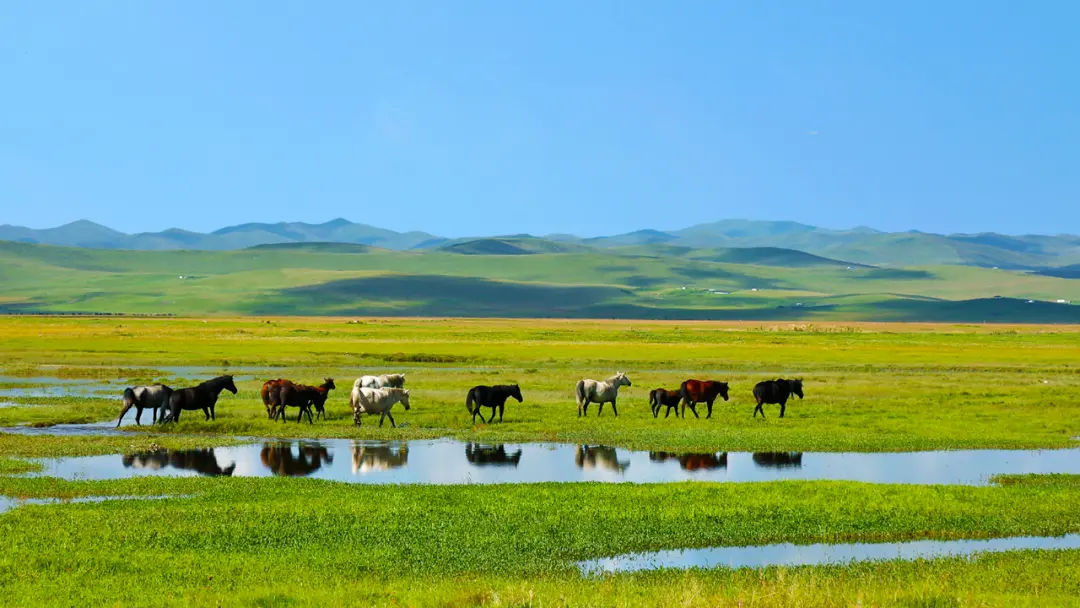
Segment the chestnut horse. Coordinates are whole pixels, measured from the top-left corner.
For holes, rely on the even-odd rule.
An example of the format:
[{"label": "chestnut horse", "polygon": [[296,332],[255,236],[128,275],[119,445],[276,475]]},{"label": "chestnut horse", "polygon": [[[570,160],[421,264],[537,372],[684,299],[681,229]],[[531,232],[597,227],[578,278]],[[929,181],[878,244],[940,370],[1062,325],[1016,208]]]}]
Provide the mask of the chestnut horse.
[{"label": "chestnut horse", "polygon": [[704,381],[692,379],[683,382],[680,389],[682,396],[682,414],[685,419],[685,410],[688,404],[697,419],[698,416],[695,405],[700,402],[706,402],[708,411],[707,418],[711,418],[714,402],[717,396],[721,396],[725,402],[729,400],[728,383],[710,380]]},{"label": "chestnut horse", "polygon": [[273,419],[276,408],[276,400],[273,395],[277,393],[277,388],[281,383],[290,381],[279,378],[266,381],[261,390],[261,397],[267,412],[268,418]]}]

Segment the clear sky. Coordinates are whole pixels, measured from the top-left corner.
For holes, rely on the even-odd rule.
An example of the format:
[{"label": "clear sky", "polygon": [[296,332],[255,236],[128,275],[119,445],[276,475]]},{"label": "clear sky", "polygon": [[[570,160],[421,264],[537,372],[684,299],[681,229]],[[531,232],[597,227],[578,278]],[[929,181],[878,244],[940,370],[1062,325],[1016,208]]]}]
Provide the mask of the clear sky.
[{"label": "clear sky", "polygon": [[726,218],[787,219],[836,228],[864,225],[890,230],[1080,233],[1080,2],[1040,1],[773,2],[584,0],[424,2],[150,1],[53,2],[0,1],[0,222],[44,228],[84,217],[129,232],[178,227],[203,231],[246,221],[325,221],[338,216],[399,230],[420,229],[446,236],[565,232],[589,236],[647,228],[670,229]]}]

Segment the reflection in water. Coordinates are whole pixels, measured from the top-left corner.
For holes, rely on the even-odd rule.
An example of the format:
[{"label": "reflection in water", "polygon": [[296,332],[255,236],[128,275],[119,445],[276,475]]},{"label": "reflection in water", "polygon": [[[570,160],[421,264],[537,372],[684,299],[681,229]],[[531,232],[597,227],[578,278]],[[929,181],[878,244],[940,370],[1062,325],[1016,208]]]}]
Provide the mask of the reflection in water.
[{"label": "reflection in water", "polygon": [[356,483],[428,483],[439,484],[579,482],[667,483],[686,480],[718,482],[764,482],[786,480],[839,480],[872,483],[989,485],[998,474],[1080,474],[1080,449],[1046,450],[962,450],[943,452],[837,453],[778,453],[718,452],[700,454],[636,451],[595,445],[461,442],[447,439],[403,443],[321,438],[317,441],[266,440],[251,444],[169,453],[137,454],[119,458],[117,454],[41,459],[42,470],[26,476],[84,480],[128,478],[147,475],[211,475],[254,476],[297,475]]},{"label": "reflection in water", "polygon": [[193,470],[203,475],[214,476],[231,476],[236,467],[235,463],[223,468],[219,465],[213,448],[208,449],[176,450],[167,450],[126,455],[122,457],[123,467],[128,468],[146,469],[155,471],[168,467],[186,470]]},{"label": "reflection in water", "polygon": [[761,467],[780,468],[798,468],[802,466],[802,452],[757,452],[752,455],[752,459],[755,464]]},{"label": "reflection in water", "polygon": [[506,465],[515,467],[519,464],[523,451],[519,449],[508,455],[504,444],[492,445],[488,445],[469,443],[465,450],[467,461],[476,466],[497,465]]},{"label": "reflection in water", "polygon": [[264,444],[260,454],[260,461],[276,475],[281,476],[307,476],[319,469],[323,466],[324,461],[328,464],[333,464],[333,455],[324,447],[317,444],[298,444],[298,451],[294,453],[292,443],[279,443],[277,444]]},{"label": "reflection in water", "polygon": [[615,448],[602,446],[587,446],[579,445],[576,450],[575,461],[578,467],[587,470],[600,469],[617,472],[624,472],[630,465],[629,460],[619,462]]},{"label": "reflection in water", "polygon": [[362,474],[375,471],[383,471],[407,466],[408,460],[408,445],[404,442],[397,446],[385,445],[366,445],[359,443],[353,443],[352,448],[353,474]]},{"label": "reflection in water", "polygon": [[727,452],[717,453],[697,453],[679,454],[664,452],[649,452],[649,461],[662,463],[671,460],[678,461],[682,469],[689,471],[704,470],[711,470],[727,468],[728,462]]}]

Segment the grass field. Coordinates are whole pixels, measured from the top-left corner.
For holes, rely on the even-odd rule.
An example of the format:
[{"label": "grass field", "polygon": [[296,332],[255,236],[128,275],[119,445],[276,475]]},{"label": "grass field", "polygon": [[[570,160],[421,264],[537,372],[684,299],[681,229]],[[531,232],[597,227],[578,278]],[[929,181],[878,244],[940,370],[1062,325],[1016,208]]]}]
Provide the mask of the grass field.
[{"label": "grass field", "polygon": [[516,255],[465,255],[442,251],[391,251],[352,245],[333,247],[327,244],[228,251],[126,251],[65,248],[0,241],[0,276],[5,288],[0,301],[0,311],[158,313],[185,315],[372,315],[452,317],[530,317],[729,320],[876,320],[895,321],[1080,323],[1080,306],[1056,303],[1057,299],[1080,303],[1080,281],[1025,272],[966,266],[923,266],[907,268],[878,268],[846,265],[791,250],[775,249],[750,250],[737,255],[684,248],[633,248]]},{"label": "grass field", "polygon": [[[218,318],[173,319],[0,317],[3,389],[36,385],[35,377],[52,376],[98,383],[117,377],[185,383],[194,366],[255,376],[238,383],[239,395],[223,395],[215,423],[187,414],[182,424],[121,437],[31,437],[0,434],[0,495],[27,497],[171,496],[164,500],[25,506],[0,515],[0,532],[8,546],[0,555],[0,605],[120,603],[126,605],[546,605],[833,606],[1069,605],[1080,595],[1080,551],[1025,551],[968,559],[736,570],[722,568],[584,577],[573,567],[576,560],[641,550],[782,542],[843,542],[1061,534],[1080,531],[1080,484],[1074,476],[1013,476],[989,487],[899,486],[837,482],[610,484],[518,484],[487,486],[362,486],[309,479],[179,478],[79,481],[11,476],[34,467],[32,457],[132,452],[163,447],[222,445],[240,436],[405,438],[456,437],[492,441],[564,441],[664,450],[857,451],[972,448],[1072,447],[1080,433],[1080,328],[1074,326],[751,323],[466,319]],[[256,393],[264,378],[283,376],[312,383],[332,374],[344,388],[359,374],[405,370],[414,408],[394,413],[403,428],[353,427],[340,388],[327,404],[330,420],[312,425],[269,423]],[[718,404],[713,419],[653,419],[645,402],[648,389],[674,386],[687,377],[726,379],[734,385],[732,402]],[[27,407],[0,408],[0,425],[103,421],[115,417],[119,401],[66,397],[10,397]],[[603,376],[625,370],[635,384],[620,394],[619,416],[577,418],[571,387],[578,378]],[[470,385],[519,381],[526,403],[509,403],[504,423],[472,425],[462,401]],[[802,376],[807,399],[789,404],[787,418],[752,419],[751,387],[759,378]]]}]

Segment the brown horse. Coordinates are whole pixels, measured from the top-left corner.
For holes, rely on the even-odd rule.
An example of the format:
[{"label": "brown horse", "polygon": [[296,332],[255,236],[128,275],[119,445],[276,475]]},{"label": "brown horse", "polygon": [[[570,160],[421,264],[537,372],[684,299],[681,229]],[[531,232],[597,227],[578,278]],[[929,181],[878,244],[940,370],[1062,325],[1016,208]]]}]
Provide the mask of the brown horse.
[{"label": "brown horse", "polygon": [[300,422],[305,412],[311,424],[313,421],[310,406],[315,406],[319,416],[325,418],[324,405],[330,390],[336,388],[332,378],[325,378],[323,384],[317,387],[294,383],[287,380],[282,380],[269,390],[269,397],[272,407],[276,408],[272,419],[276,420],[280,415],[282,422],[286,422],[285,407],[299,407],[297,422]]},{"label": "brown horse", "polygon": [[707,418],[711,418],[714,400],[720,395],[725,401],[729,401],[729,383],[709,380],[705,381],[690,379],[683,382],[680,389],[682,397],[682,414],[685,419],[685,410],[688,405],[696,418],[699,417],[695,407],[697,403],[704,401],[707,405],[708,411]]},{"label": "brown horse", "polygon": [[273,419],[277,403],[272,403],[273,399],[272,394],[276,392],[279,385],[284,382],[288,382],[289,381],[279,378],[266,381],[262,387],[261,392],[261,397],[267,412],[268,418]]}]

